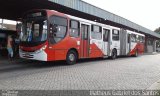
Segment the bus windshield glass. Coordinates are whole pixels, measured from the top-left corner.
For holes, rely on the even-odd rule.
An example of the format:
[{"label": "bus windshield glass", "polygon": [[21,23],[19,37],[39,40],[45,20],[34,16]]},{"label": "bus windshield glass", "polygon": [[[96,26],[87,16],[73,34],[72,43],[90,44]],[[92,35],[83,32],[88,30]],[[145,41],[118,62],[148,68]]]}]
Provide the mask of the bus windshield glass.
[{"label": "bus windshield glass", "polygon": [[37,17],[37,18],[26,19],[23,23],[22,28],[22,34],[21,41],[24,42],[42,42],[47,40],[47,21],[46,19]]}]

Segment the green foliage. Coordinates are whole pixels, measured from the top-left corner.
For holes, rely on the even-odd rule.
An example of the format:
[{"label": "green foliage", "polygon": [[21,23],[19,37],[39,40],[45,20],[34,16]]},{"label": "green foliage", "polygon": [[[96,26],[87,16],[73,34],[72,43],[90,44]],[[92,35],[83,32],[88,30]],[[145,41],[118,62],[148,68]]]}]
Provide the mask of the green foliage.
[{"label": "green foliage", "polygon": [[155,32],[159,33],[160,35],[160,27],[156,29]]},{"label": "green foliage", "polygon": [[[160,27],[156,29],[155,32],[159,34],[160,34]],[[160,48],[160,40],[158,40],[156,46],[157,44],[157,48]]]}]

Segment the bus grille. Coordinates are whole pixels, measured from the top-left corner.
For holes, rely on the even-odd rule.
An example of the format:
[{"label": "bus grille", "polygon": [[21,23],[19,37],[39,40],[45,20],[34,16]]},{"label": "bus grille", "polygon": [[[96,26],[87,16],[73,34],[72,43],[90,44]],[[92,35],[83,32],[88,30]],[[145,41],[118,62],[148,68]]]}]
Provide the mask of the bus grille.
[{"label": "bus grille", "polygon": [[35,52],[33,49],[32,51],[24,50],[20,49],[25,52]]},{"label": "bus grille", "polygon": [[23,54],[21,55],[25,58],[34,58],[34,55],[28,54]]}]

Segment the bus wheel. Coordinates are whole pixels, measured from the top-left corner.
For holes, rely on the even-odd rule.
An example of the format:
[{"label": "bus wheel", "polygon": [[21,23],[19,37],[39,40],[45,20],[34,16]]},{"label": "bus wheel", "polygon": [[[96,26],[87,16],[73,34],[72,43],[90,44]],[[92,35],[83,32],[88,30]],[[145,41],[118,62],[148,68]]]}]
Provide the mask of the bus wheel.
[{"label": "bus wheel", "polygon": [[133,56],[138,57],[139,56],[138,51],[137,49],[135,52],[135,55]]},{"label": "bus wheel", "polygon": [[113,49],[111,58],[114,59],[118,58],[117,57],[117,51],[114,49]]},{"label": "bus wheel", "polygon": [[77,59],[77,53],[75,51],[71,50],[67,53],[67,55],[66,60],[67,64],[72,65],[76,63]]}]

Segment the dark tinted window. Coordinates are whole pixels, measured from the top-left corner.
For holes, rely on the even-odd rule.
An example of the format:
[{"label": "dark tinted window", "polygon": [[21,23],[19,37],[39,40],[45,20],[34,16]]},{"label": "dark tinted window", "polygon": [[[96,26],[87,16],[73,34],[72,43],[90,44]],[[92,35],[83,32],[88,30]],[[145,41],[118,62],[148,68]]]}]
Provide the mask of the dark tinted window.
[{"label": "dark tinted window", "polygon": [[6,34],[4,33],[0,33],[0,38],[6,38]]},{"label": "dark tinted window", "polygon": [[131,42],[137,42],[137,38],[135,34],[131,34]]},{"label": "dark tinted window", "polygon": [[34,19],[35,18],[24,20],[23,24],[22,29],[23,34],[20,39],[21,39],[22,42],[37,42],[35,43],[40,42],[47,40],[47,20],[45,19],[39,18],[37,17]]},{"label": "dark tinted window", "polygon": [[129,44],[131,40],[130,37],[131,39],[130,35],[131,34],[126,35],[128,36],[128,42]]},{"label": "dark tinted window", "polygon": [[106,29],[104,29],[103,32],[103,41],[109,41],[109,36],[110,30]]},{"label": "dark tinted window", "polygon": [[71,22],[71,28],[73,28],[78,29],[79,27],[79,22],[74,20],[71,20],[70,24]]},{"label": "dark tinted window", "polygon": [[138,40],[139,42],[144,43],[144,37],[142,36],[138,36]]},{"label": "dark tinted window", "polygon": [[101,27],[100,26],[92,25],[92,34],[91,32],[92,39],[96,39],[101,40],[102,38],[102,34]]},{"label": "dark tinted window", "polygon": [[50,19],[50,23],[53,24],[65,26],[67,26],[67,19],[62,17],[54,16],[53,15]]},{"label": "dark tinted window", "polygon": [[100,26],[92,25],[92,31],[96,32],[100,32]]},{"label": "dark tinted window", "polygon": [[70,29],[70,36],[73,37],[78,37],[79,35],[79,22],[74,20],[71,20],[70,23],[71,26],[70,27],[71,31]]},{"label": "dark tinted window", "polygon": [[112,32],[112,39],[115,41],[119,41],[119,30],[117,30],[113,29]]},{"label": "dark tinted window", "polygon": [[53,17],[50,17],[50,36],[49,34],[50,39],[50,43],[54,44],[55,43],[59,42],[60,41],[66,36],[67,30],[67,19],[62,17],[55,16],[51,16]]},{"label": "dark tinted window", "polygon": [[136,38],[137,42],[140,42],[141,38],[141,36],[137,35]]},{"label": "dark tinted window", "polygon": [[145,43],[145,37],[142,36],[142,42]]},{"label": "dark tinted window", "polygon": [[64,26],[58,25],[57,28],[58,29],[56,33],[55,33],[57,38],[64,38],[64,37],[66,33],[66,27]]}]

